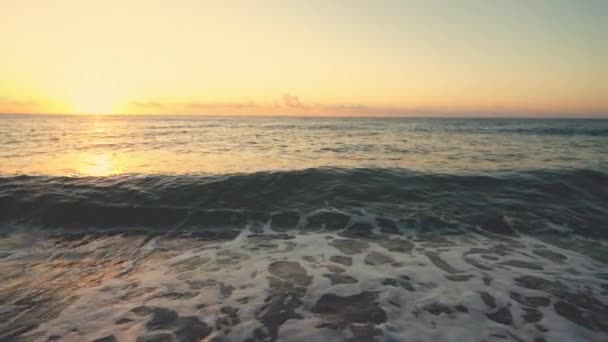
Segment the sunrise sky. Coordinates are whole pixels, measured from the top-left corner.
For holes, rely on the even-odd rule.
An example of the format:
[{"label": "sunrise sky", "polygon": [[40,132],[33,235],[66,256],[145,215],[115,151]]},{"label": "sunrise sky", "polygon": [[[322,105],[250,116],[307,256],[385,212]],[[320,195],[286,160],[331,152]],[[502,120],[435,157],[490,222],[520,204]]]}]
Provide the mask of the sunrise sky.
[{"label": "sunrise sky", "polygon": [[471,1],[389,1],[321,0],[292,1],[114,0],[97,1],[77,0],[0,0],[0,109],[1,113],[277,115],[393,115],[608,116],[608,1]]}]

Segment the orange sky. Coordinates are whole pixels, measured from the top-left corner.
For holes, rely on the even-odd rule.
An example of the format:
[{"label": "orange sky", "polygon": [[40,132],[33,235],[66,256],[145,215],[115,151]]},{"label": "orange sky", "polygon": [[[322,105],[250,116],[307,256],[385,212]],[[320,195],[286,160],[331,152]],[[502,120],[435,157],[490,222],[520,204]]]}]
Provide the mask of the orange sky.
[{"label": "orange sky", "polygon": [[230,1],[117,1],[58,0],[54,1],[0,0],[0,113],[178,114],[241,115],[438,115],[597,116],[608,115],[608,49],[606,41],[608,1],[461,1],[457,5],[440,1],[294,1],[290,0]]}]

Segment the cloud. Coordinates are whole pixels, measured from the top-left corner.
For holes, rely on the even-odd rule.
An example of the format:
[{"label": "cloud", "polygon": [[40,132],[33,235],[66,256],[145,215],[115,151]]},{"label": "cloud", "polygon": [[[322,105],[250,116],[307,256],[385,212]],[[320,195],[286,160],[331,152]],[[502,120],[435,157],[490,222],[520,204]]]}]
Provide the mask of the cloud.
[{"label": "cloud", "polygon": [[26,100],[21,99],[17,99],[6,97],[0,97],[0,113],[27,113],[36,111],[39,106],[38,102],[30,99]]},{"label": "cloud", "polygon": [[131,103],[132,106],[140,109],[157,110],[227,110],[236,110],[251,109],[259,107],[257,104],[251,101],[245,102],[201,102],[197,101],[187,102],[169,102],[147,101],[135,101]]},{"label": "cloud", "polygon": [[299,108],[303,109],[308,107],[303,105],[298,96],[291,95],[290,93],[287,93],[282,96],[283,103],[286,107],[291,108]]},{"label": "cloud", "polygon": [[252,101],[204,102],[200,101],[172,102],[146,101],[135,101],[130,104],[135,112],[145,114],[149,113],[168,114],[180,114],[235,115],[305,115],[350,116],[393,116],[401,114],[401,109],[395,108],[372,107],[360,104],[338,103],[307,103],[301,100],[299,96],[285,93],[271,102],[265,103],[259,103]]},{"label": "cloud", "polygon": [[14,99],[6,97],[0,97],[0,104],[4,105],[15,106],[29,106],[36,105],[36,102],[32,100],[24,100]]},{"label": "cloud", "polygon": [[296,113],[302,113],[314,115],[334,115],[338,116],[343,115],[351,115],[355,116],[370,115],[395,115],[399,110],[397,109],[377,107],[373,107],[360,104],[338,103],[305,103],[297,96],[286,92],[281,98],[284,108],[296,111]]},{"label": "cloud", "polygon": [[[572,116],[572,113],[557,113],[553,111],[540,111],[527,108],[507,108],[498,106],[482,108],[455,108],[440,105],[432,107],[400,106],[371,106],[354,103],[308,103],[296,95],[286,93],[269,102],[240,101],[212,102],[195,101],[181,102],[138,101],[132,103],[133,112],[141,114],[175,114],[206,115],[248,115],[313,116],[380,116],[395,117],[401,116],[408,117],[501,117],[525,117]],[[607,116],[606,111],[587,112],[587,116]]]},{"label": "cloud", "polygon": [[131,103],[131,107],[137,112],[150,113],[148,112],[161,113],[214,114],[237,114],[260,115],[337,115],[346,114],[355,115],[360,112],[370,111],[370,108],[362,105],[354,104],[307,104],[300,100],[298,96],[286,93],[271,102],[265,103],[259,103],[252,101],[205,102],[199,101],[173,102],[145,101],[135,101]]},{"label": "cloud", "polygon": [[238,110],[258,108],[258,105],[250,100],[249,102],[229,102],[209,103],[193,102],[188,104],[189,107],[195,109],[233,109]]}]

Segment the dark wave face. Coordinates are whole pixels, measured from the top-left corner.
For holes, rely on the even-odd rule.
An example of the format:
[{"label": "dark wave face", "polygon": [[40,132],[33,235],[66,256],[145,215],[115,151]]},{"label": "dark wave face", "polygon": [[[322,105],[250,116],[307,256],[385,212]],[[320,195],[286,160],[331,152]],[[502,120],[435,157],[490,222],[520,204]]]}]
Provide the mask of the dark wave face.
[{"label": "dark wave face", "polygon": [[281,219],[288,219],[301,229],[315,229],[322,225],[342,230],[349,221],[366,215],[393,222],[403,229],[481,229],[501,233],[542,233],[579,234],[586,237],[608,237],[608,229],[605,225],[608,214],[608,174],[599,171],[585,170],[547,170],[496,173],[476,176],[417,173],[396,169],[346,169],[323,168],[298,171],[210,176],[129,176],[71,178],[65,177],[21,176],[0,178],[0,218],[17,225],[26,224],[46,228],[64,228],[69,231],[81,228],[128,229],[148,228],[163,231],[183,230],[196,231],[220,227],[239,229],[252,221],[265,222],[270,219],[272,225],[280,224]]}]

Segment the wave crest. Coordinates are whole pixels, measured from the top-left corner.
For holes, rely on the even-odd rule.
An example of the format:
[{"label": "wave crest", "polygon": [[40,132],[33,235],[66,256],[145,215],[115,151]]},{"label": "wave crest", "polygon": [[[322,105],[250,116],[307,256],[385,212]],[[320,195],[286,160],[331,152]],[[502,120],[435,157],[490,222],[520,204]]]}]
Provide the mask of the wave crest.
[{"label": "wave crest", "polygon": [[[435,230],[483,229],[500,233],[518,232],[534,233],[553,232],[583,234],[588,237],[608,237],[608,230],[604,226],[608,211],[608,174],[592,170],[540,170],[521,172],[499,172],[481,175],[457,175],[420,173],[397,169],[362,168],[358,169],[318,168],[308,170],[213,176],[147,176],[85,177],[81,178],[29,176],[0,177],[0,218],[5,227],[28,226],[69,229],[104,229],[119,228],[124,231],[142,228],[161,231],[239,230],[248,224],[274,224],[277,229],[310,229],[335,225],[336,215],[317,216],[324,211],[346,216],[341,228],[356,222],[371,222],[377,229],[381,220],[389,220],[401,229]],[[315,227],[308,225],[311,219],[321,223]]]}]

